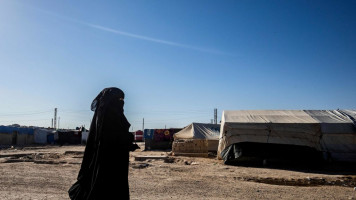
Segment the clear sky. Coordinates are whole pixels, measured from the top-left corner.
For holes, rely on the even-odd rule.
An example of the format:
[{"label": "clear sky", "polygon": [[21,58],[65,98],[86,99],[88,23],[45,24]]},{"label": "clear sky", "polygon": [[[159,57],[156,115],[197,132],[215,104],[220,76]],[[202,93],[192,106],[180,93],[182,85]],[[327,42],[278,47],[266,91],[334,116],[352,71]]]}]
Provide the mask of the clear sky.
[{"label": "clear sky", "polygon": [[132,125],[132,130],[142,129],[142,119],[145,118],[145,128],[181,128],[193,122],[203,122],[210,123],[213,118],[214,108],[218,108],[218,121],[223,110],[274,109],[356,109],[356,1],[298,0],[259,0],[234,1],[162,0],[99,1],[77,0],[0,0],[0,125],[18,124],[25,125],[50,126],[54,113],[54,108],[58,108],[59,126],[64,129],[83,125],[89,127],[93,112],[89,110],[91,102],[101,90],[107,87],[119,87],[126,93],[125,114]]}]

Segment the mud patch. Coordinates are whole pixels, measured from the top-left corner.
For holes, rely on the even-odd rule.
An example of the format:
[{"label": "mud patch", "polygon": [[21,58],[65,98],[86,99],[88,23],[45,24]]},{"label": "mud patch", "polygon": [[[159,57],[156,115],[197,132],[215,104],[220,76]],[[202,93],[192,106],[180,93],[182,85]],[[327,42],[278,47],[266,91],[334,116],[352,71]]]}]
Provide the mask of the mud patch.
[{"label": "mud patch", "polygon": [[146,168],[150,166],[150,164],[146,163],[132,163],[134,164],[130,164],[132,168],[137,169],[141,169]]},{"label": "mud patch", "polygon": [[273,185],[292,186],[314,187],[319,186],[336,186],[351,187],[355,187],[356,185],[356,177],[348,176],[344,176],[346,177],[341,177],[334,179],[328,179],[315,177],[313,178],[308,177],[301,179],[295,179],[273,178],[269,177],[265,178],[257,177],[234,177],[235,180],[249,181],[259,183],[269,184]]},{"label": "mud patch", "polygon": [[64,161],[60,161],[46,160],[35,160],[34,163],[37,164],[65,164],[68,162]]},{"label": "mud patch", "polygon": [[63,164],[68,163],[62,159],[66,157],[65,156],[64,154],[54,153],[30,153],[26,154],[10,154],[1,158],[2,162],[3,163],[7,163],[26,162],[32,162],[36,164]]},{"label": "mud patch", "polygon": [[82,151],[66,151],[65,150],[64,155],[84,155],[84,152]]}]

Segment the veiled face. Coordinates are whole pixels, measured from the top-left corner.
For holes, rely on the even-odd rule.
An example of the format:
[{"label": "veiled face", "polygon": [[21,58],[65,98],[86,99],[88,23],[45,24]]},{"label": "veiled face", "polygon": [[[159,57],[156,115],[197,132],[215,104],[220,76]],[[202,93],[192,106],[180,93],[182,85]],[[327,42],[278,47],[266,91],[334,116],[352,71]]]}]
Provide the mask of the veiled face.
[{"label": "veiled face", "polygon": [[123,102],[122,103],[123,106],[125,102],[124,103],[124,98],[119,98],[119,102]]},{"label": "veiled face", "polygon": [[119,101],[122,107],[124,104],[124,93],[121,89],[113,87],[110,88],[107,88],[103,89],[93,101],[91,105],[91,109],[92,111],[96,111],[97,107],[106,107],[115,102],[116,102],[115,104],[119,103]]}]

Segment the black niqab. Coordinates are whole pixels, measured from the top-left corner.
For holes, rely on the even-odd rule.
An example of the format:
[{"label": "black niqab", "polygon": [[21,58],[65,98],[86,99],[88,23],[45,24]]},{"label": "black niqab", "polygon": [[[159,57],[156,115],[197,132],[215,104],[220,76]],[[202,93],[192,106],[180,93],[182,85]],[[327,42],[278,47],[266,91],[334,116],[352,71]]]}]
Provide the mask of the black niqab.
[{"label": "black niqab", "polygon": [[128,171],[129,159],[129,150],[133,151],[132,147],[134,138],[129,131],[130,124],[127,120],[123,112],[124,100],[124,94],[122,90],[114,87],[102,90],[94,100],[91,105],[91,110],[95,112],[90,127],[89,134],[80,170],[77,178],[77,182],[72,185],[68,192],[71,199],[79,200],[92,199],[129,199]]}]

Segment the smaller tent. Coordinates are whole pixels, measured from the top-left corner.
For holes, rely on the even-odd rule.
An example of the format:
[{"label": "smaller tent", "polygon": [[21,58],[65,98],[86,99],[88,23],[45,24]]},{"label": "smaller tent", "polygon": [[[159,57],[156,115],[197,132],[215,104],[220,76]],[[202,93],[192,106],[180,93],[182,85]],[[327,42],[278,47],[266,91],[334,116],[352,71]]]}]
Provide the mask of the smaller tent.
[{"label": "smaller tent", "polygon": [[17,131],[17,127],[5,126],[0,126],[0,145],[12,145],[16,144],[16,140],[14,140],[13,136],[13,132],[16,131]]},{"label": "smaller tent", "polygon": [[42,128],[38,128],[34,130],[34,143],[39,144],[44,144],[51,143],[48,141],[51,137],[48,136],[54,136],[55,132],[55,130],[51,129]]},{"label": "smaller tent", "polygon": [[16,132],[17,134],[16,138],[17,140],[16,144],[19,145],[30,145],[34,143],[34,128],[24,127],[19,127],[18,131]]},{"label": "smaller tent", "polygon": [[89,131],[82,131],[82,138],[81,141],[82,139],[81,143],[83,144],[86,144],[89,133]]},{"label": "smaller tent", "polygon": [[183,154],[195,153],[199,153],[207,155],[208,152],[216,152],[218,148],[219,140],[220,128],[220,124],[196,123],[192,123],[180,131],[173,135],[174,141],[172,146],[172,150],[174,154],[185,153]]},{"label": "smaller tent", "polygon": [[69,144],[81,144],[82,140],[82,132],[77,130],[59,130],[57,131],[58,135],[58,142],[60,145]]},{"label": "smaller tent", "polygon": [[34,128],[30,127],[10,126],[0,126],[0,145],[26,145],[33,144],[34,142]]}]

